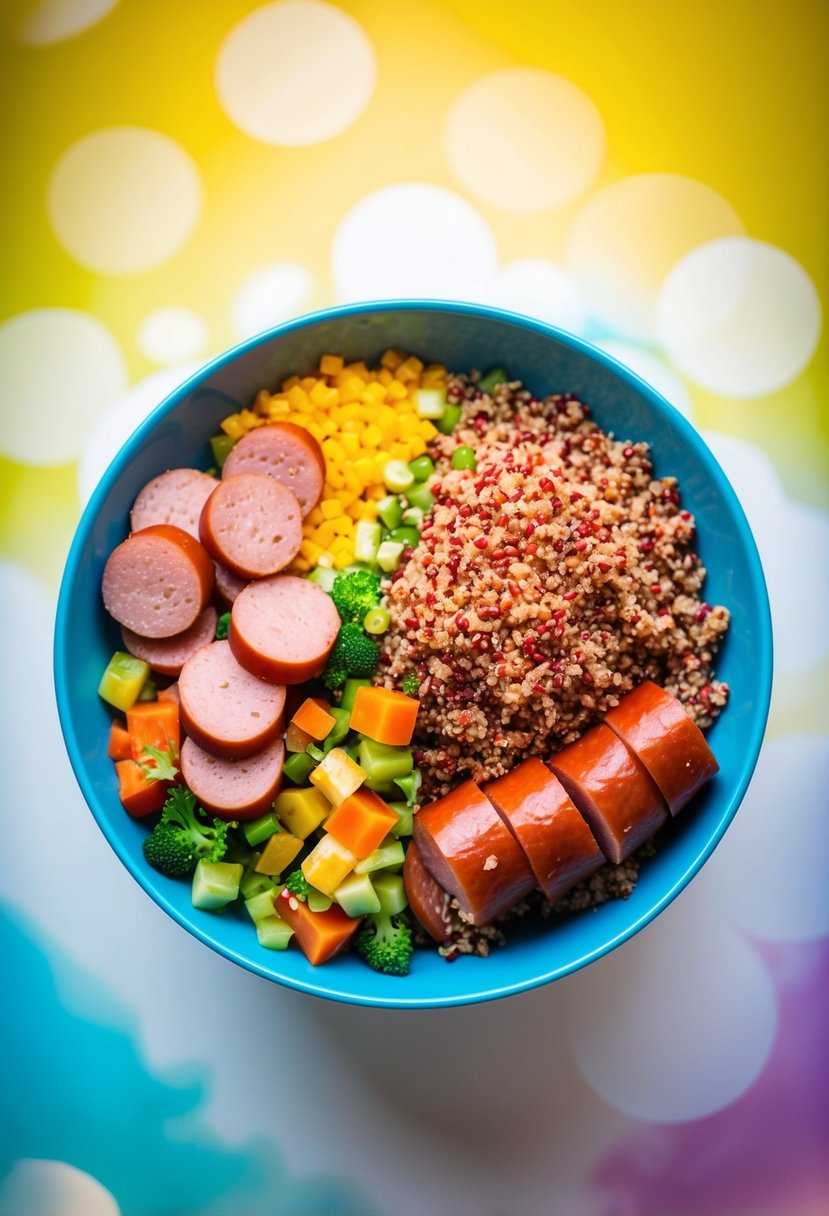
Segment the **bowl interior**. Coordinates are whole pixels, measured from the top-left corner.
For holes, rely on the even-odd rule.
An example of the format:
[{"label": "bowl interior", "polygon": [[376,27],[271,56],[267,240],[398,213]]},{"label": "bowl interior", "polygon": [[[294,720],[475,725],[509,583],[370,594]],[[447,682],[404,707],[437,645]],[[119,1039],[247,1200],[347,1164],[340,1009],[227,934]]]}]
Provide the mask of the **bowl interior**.
[{"label": "bowl interior", "polygon": [[[592,347],[548,326],[484,307],[426,303],[376,304],[334,310],[284,325],[232,350],[197,373],[146,420],[117,455],[84,512],[69,555],[59,599],[55,643],[56,690],[62,726],[73,768],[87,801],[110,844],[139,883],[175,919],[204,943],[260,975],[311,993],[353,1002],[408,1007],[466,1003],[507,995],[562,976],[604,954],[647,923],[684,887],[712,851],[737,809],[755,765],[765,725],[771,686],[771,633],[767,595],[756,548],[742,510],[722,471],[694,429],[644,382]],[[536,394],[570,391],[588,403],[597,422],[620,437],[650,442],[657,475],[677,475],[684,505],[697,516],[700,554],[708,570],[704,597],[729,607],[733,620],[717,662],[717,675],[731,685],[731,703],[708,734],[721,771],[677,821],[663,831],[657,856],[645,866],[631,898],[561,922],[515,924],[506,947],[494,950],[488,959],[462,958],[449,966],[433,951],[417,952],[409,978],[382,977],[348,955],[318,969],[310,966],[298,950],[272,952],[259,947],[252,925],[243,915],[216,916],[192,909],[188,883],[166,879],[145,865],[140,848],[147,829],[124,812],[117,797],[112,763],[105,754],[111,713],[95,693],[102,670],[120,641],[116,626],[103,609],[99,588],[108,553],[127,535],[129,510],[138,491],[150,478],[170,467],[210,465],[208,439],[225,415],[249,404],[261,386],[272,388],[288,374],[312,372],[324,352],[373,362],[391,345],[459,370],[503,364]]]}]

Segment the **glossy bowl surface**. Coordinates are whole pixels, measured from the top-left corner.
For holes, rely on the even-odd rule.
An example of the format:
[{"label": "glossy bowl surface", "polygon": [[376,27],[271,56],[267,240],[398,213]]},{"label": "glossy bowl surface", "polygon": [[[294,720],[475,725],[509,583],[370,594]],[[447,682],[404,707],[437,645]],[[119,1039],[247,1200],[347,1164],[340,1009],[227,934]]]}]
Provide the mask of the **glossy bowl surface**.
[{"label": "glossy bowl surface", "polygon": [[[84,511],[67,560],[58,604],[54,655],[57,701],[68,753],[86,801],[111,846],[138,883],[175,920],[208,946],[263,977],[309,993],[344,1001],[392,1007],[428,1007],[479,1002],[516,993],[562,977],[606,954],[657,916],[700,869],[717,844],[740,805],[758,757],[767,718],[772,675],[772,641],[768,598],[756,546],[742,509],[722,470],[695,429],[652,388],[605,354],[567,333],[517,315],[472,304],[397,300],[338,308],[293,320],[237,346],[205,366],[157,407],[116,455]],[[147,829],[122,811],[106,746],[111,713],[96,693],[99,676],[121,639],[101,603],[101,575],[108,554],[127,534],[130,507],[138,491],[152,477],[173,466],[210,464],[208,439],[224,416],[250,404],[261,386],[273,387],[291,373],[309,374],[326,351],[373,363],[391,345],[459,370],[503,364],[537,395],[569,390],[588,403],[597,422],[619,436],[651,443],[656,475],[676,475],[685,506],[697,516],[700,555],[708,570],[704,596],[731,609],[731,626],[717,662],[717,675],[731,685],[730,703],[708,735],[721,767],[719,775],[664,833],[658,853],[645,867],[631,897],[555,924],[516,924],[506,945],[484,959],[464,957],[449,965],[433,951],[418,951],[408,978],[383,977],[348,955],[313,969],[297,949],[274,953],[259,947],[252,924],[242,915],[216,916],[191,908],[189,883],[165,879],[145,864],[140,848]]]}]

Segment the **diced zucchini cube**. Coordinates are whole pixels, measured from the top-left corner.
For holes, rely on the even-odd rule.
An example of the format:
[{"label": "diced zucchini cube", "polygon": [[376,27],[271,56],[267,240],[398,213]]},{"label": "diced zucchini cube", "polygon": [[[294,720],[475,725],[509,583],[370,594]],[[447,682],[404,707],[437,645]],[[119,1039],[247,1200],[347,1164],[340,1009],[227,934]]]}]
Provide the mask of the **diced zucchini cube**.
[{"label": "diced zucchini cube", "polygon": [[379,870],[394,866],[402,865],[405,856],[402,844],[399,840],[388,841],[388,837],[381,845],[365,858],[359,861],[354,868],[356,874],[367,874]]},{"label": "diced zucchini cube", "polygon": [[314,887],[309,886],[307,897],[307,902],[309,909],[313,912],[323,912],[328,910],[331,906],[333,902],[332,897],[323,893]]},{"label": "diced zucchini cube", "polygon": [[101,678],[98,688],[98,694],[111,705],[125,712],[135,704],[150,674],[150,668],[148,664],[126,652],[117,651],[112,656]]},{"label": "diced zucchini cube", "polygon": [[357,917],[380,911],[380,900],[375,892],[370,878],[365,874],[359,874],[353,873],[343,880],[333,892],[334,899],[348,916]]},{"label": "diced zucchini cube", "polygon": [[367,520],[359,520],[356,525],[354,532],[354,552],[355,560],[370,565],[376,564],[377,552],[381,542],[382,534],[382,527],[380,523]]},{"label": "diced zucchini cube", "polygon": [[447,397],[445,388],[421,388],[416,390],[413,396],[416,412],[422,418],[433,420],[441,418],[446,407]]},{"label": "diced zucchini cube", "polygon": [[358,764],[341,748],[334,748],[317,766],[310,776],[311,782],[328,800],[335,807],[356,791],[363,783],[366,775],[362,767]]},{"label": "diced zucchini cube", "polygon": [[245,908],[254,923],[275,914],[275,898],[279,888],[276,884],[272,884],[269,888],[262,891],[256,895],[245,900]]},{"label": "diced zucchini cube", "polygon": [[412,835],[413,831],[413,808],[409,807],[406,802],[394,802],[389,804],[398,816],[398,823],[391,828],[391,835],[398,837],[407,837]]},{"label": "diced zucchini cube", "polygon": [[213,910],[222,908],[237,898],[244,869],[242,863],[210,862],[203,859],[197,863],[193,876],[191,900],[194,907],[207,910]]},{"label": "diced zucchini cube", "polygon": [[281,828],[277,818],[275,812],[272,810],[255,819],[247,821],[242,824],[242,830],[248,844],[252,847],[259,845]]},{"label": "diced zucchini cube", "polygon": [[256,931],[259,944],[267,949],[280,950],[286,949],[294,933],[293,929],[281,916],[272,915],[256,921]]},{"label": "diced zucchini cube", "polygon": [[397,568],[400,562],[405,545],[401,543],[388,540],[383,540],[377,551],[377,563],[385,573],[393,573]]},{"label": "diced zucchini cube", "polygon": [[372,883],[380,904],[380,910],[390,916],[397,915],[407,907],[408,903],[403,878],[399,875],[386,872],[373,876]]}]

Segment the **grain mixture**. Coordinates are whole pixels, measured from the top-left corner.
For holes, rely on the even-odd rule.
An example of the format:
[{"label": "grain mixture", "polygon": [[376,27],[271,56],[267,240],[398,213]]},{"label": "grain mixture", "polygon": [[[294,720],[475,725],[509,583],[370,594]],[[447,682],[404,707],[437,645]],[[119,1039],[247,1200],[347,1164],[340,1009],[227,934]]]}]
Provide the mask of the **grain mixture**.
[{"label": "grain mixture", "polygon": [[[461,420],[451,437],[439,436],[430,447],[437,469],[430,485],[437,498],[418,545],[387,588],[392,624],[384,643],[381,674],[390,687],[412,672],[421,680],[417,739],[426,795],[438,796],[470,775],[481,783],[499,776],[530,754],[545,755],[574,740],[643,679],[653,679],[678,697],[701,728],[710,724],[727,700],[728,687],[713,677],[712,664],[719,640],[728,626],[728,610],[699,598],[706,572],[694,550],[695,520],[682,506],[675,477],[655,477],[647,444],[615,439],[591,421],[588,407],[568,394],[537,400],[517,382],[498,386],[491,397],[478,391],[476,374],[451,380],[448,398],[463,404]],[[459,444],[474,448],[476,469],[453,469],[449,457]]]}]

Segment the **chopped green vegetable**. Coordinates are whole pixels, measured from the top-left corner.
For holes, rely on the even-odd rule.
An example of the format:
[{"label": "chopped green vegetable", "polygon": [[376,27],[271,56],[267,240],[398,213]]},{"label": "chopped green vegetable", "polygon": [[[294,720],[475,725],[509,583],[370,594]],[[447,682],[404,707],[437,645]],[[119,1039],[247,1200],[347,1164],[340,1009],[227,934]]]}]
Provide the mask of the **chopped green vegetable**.
[{"label": "chopped green vegetable", "polygon": [[504,367],[500,366],[496,366],[489,370],[479,381],[477,387],[480,391],[487,394],[491,394],[496,387],[509,381],[508,373]]},{"label": "chopped green vegetable", "polygon": [[416,548],[420,541],[420,534],[418,528],[410,525],[402,525],[390,531],[388,539],[395,543],[399,543],[412,548]]},{"label": "chopped green vegetable", "polygon": [[263,815],[255,819],[247,821],[242,825],[242,831],[246,841],[252,847],[261,844],[276,832],[282,830],[281,825],[272,809]]},{"label": "chopped green vegetable", "polygon": [[361,737],[357,750],[357,759],[360,766],[366,773],[365,784],[367,788],[379,792],[387,791],[395,793],[394,784],[395,778],[407,776],[413,769],[413,756],[410,748],[396,747],[379,743],[366,737]]},{"label": "chopped green vegetable", "polygon": [[385,573],[390,573],[397,569],[404,550],[406,546],[402,543],[389,540],[384,540],[379,546],[376,557],[377,563]]},{"label": "chopped green vegetable", "polygon": [[400,840],[396,839],[388,843],[383,844],[374,850],[365,858],[358,861],[354,868],[354,873],[358,875],[368,874],[380,870],[402,865],[405,857],[403,846]]},{"label": "chopped green vegetable", "polygon": [[378,607],[374,607],[367,612],[362,623],[366,632],[372,635],[377,635],[385,633],[389,627],[391,620],[389,612],[385,609]]},{"label": "chopped green vegetable", "polygon": [[447,401],[445,386],[440,388],[422,388],[415,391],[413,397],[416,411],[419,417],[436,420],[443,416]]},{"label": "chopped green vegetable", "polygon": [[469,445],[459,445],[453,452],[451,458],[451,467],[457,470],[469,470],[473,471],[477,468],[477,463],[474,451]]},{"label": "chopped green vegetable", "polygon": [[414,506],[410,506],[403,512],[402,519],[402,524],[408,526],[415,527],[419,533],[422,528],[425,513],[422,508]]},{"label": "chopped green vegetable", "polygon": [[403,976],[408,975],[413,949],[411,929],[405,914],[391,915],[382,910],[368,915],[366,924],[358,933],[355,943],[356,953],[373,969],[386,975]]},{"label": "chopped green vegetable", "polygon": [[149,677],[142,688],[138,698],[138,702],[154,701],[157,697],[158,688],[152,677]]},{"label": "chopped green vegetable", "polygon": [[408,906],[408,902],[403,879],[400,875],[386,872],[375,874],[372,880],[375,891],[379,899],[382,911],[392,916],[401,913]]},{"label": "chopped green vegetable", "polygon": [[338,576],[337,571],[331,567],[323,566],[318,566],[306,575],[307,580],[316,584],[329,594],[332,590],[334,582]]},{"label": "chopped green vegetable", "polygon": [[216,640],[222,640],[227,638],[229,630],[231,616],[230,612],[225,612],[218,617],[216,625],[215,634]]},{"label": "chopped green vegetable", "polygon": [[170,790],[162,810],[160,821],[143,841],[143,852],[148,863],[169,877],[180,877],[192,872],[201,858],[214,862],[220,861],[227,852],[229,823],[216,819],[207,822],[205,814],[197,805],[194,794],[183,786],[176,786]]},{"label": "chopped green vegetable", "polygon": [[365,634],[360,625],[355,622],[347,622],[341,627],[322,676],[323,683],[330,689],[340,688],[350,676],[367,677],[373,675],[379,663],[379,646]]},{"label": "chopped green vegetable", "polygon": [[416,696],[419,691],[421,683],[420,678],[413,672],[409,672],[404,678],[401,684],[401,689],[407,696]]},{"label": "chopped green vegetable", "polygon": [[211,437],[210,442],[213,458],[217,467],[221,469],[227,457],[235,444],[236,441],[228,435],[221,433]]},{"label": "chopped green vegetable", "polygon": [[370,565],[376,564],[376,556],[382,537],[382,527],[380,523],[363,519],[356,524],[354,535],[354,554],[357,561]]},{"label": "chopped green vegetable", "polygon": [[380,576],[370,571],[361,569],[351,572],[343,572],[336,576],[331,591],[331,597],[343,622],[360,622],[369,610],[377,606],[380,601]]},{"label": "chopped green vegetable", "polygon": [[174,781],[179,771],[178,767],[174,762],[174,756],[172,747],[161,749],[148,744],[142,750],[142,756],[147,756],[148,760],[140,760],[139,765],[148,779]]},{"label": "chopped green vegetable", "polygon": [[357,693],[360,687],[370,687],[372,682],[369,678],[351,678],[346,681],[344,686],[340,703],[340,709],[350,711],[353,709]]},{"label": "chopped green vegetable", "polygon": [[451,435],[457,426],[461,417],[462,409],[461,405],[454,403],[449,403],[446,408],[441,418],[436,424],[438,430],[445,435]]},{"label": "chopped green vegetable", "polygon": [[[416,458],[409,463],[409,467],[414,477],[416,482],[421,483],[426,482],[435,472],[435,466],[430,456],[425,454]],[[410,491],[407,491],[408,498]]]},{"label": "chopped green vegetable", "polygon": [[232,902],[238,897],[243,868],[242,863],[211,862],[203,858],[199,860],[194,871],[191,895],[191,901],[194,907],[207,910],[217,910]]},{"label": "chopped green vegetable", "polygon": [[406,799],[407,806],[411,808],[415,806],[417,802],[417,795],[422,783],[422,775],[419,769],[414,769],[412,772],[404,776],[394,778],[394,784],[399,787]]},{"label": "chopped green vegetable", "polygon": [[375,892],[368,874],[351,873],[337,886],[333,893],[333,898],[346,914],[352,917],[359,917],[369,913],[380,911],[380,902]]},{"label": "chopped green vegetable", "polygon": [[397,495],[388,495],[377,502],[377,510],[379,518],[385,527],[390,529],[400,524],[402,515],[402,505]]},{"label": "chopped green vegetable", "polygon": [[393,493],[405,492],[415,482],[415,476],[407,463],[401,460],[389,460],[383,468],[383,480],[388,490]]},{"label": "chopped green vegetable", "polygon": [[295,931],[290,926],[282,917],[273,914],[256,922],[256,931],[259,944],[266,949],[281,950],[286,950]]},{"label": "chopped green vegetable", "polygon": [[395,812],[398,817],[398,821],[396,825],[391,828],[390,835],[397,837],[411,836],[413,833],[413,809],[408,806],[406,802],[389,802],[388,804]]},{"label": "chopped green vegetable", "polygon": [[412,508],[420,509],[424,515],[431,509],[436,500],[435,496],[429,488],[424,484],[417,484],[406,492],[406,498]]},{"label": "chopped green vegetable", "polygon": [[285,887],[299,900],[306,901],[309,893],[310,885],[301,869],[296,869],[290,873],[285,881]]},{"label": "chopped green vegetable", "polygon": [[127,652],[116,651],[105,668],[98,687],[99,696],[117,709],[124,711],[131,708],[137,700],[143,687],[150,675],[150,666],[144,661],[136,658]]},{"label": "chopped green vegetable", "polygon": [[308,755],[304,752],[293,753],[287,756],[283,764],[283,776],[296,785],[304,785],[315,765],[313,758]]}]

